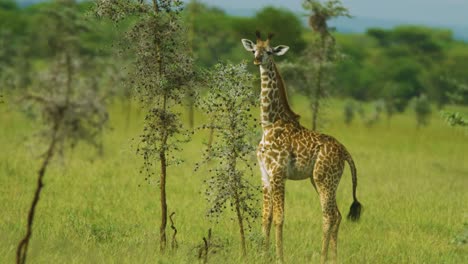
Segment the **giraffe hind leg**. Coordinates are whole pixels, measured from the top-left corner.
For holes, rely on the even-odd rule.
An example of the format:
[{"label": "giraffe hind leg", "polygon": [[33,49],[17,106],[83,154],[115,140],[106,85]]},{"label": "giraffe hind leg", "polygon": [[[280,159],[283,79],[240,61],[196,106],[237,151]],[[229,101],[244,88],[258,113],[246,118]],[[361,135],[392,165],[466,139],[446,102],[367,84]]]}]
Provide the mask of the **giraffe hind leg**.
[{"label": "giraffe hind leg", "polygon": [[336,219],[332,227],[331,234],[330,242],[331,258],[332,262],[336,263],[337,253],[338,234],[339,228],[341,221],[342,217],[337,206],[336,205],[335,215]]},{"label": "giraffe hind leg", "polygon": [[331,258],[332,262],[336,262],[338,231],[341,220],[341,215],[338,210],[338,209],[334,195],[326,194],[320,194],[320,199],[322,207],[322,227],[323,231],[322,238],[321,263],[327,262],[329,249],[331,250]]},{"label": "giraffe hind leg", "polygon": [[341,216],[336,201],[336,192],[341,176],[343,170],[343,166],[340,162],[336,164],[332,163],[319,162],[314,170],[314,181],[316,185],[319,196],[322,209],[322,219],[323,221],[322,226],[323,230],[322,239],[321,263],[327,262],[329,249],[331,250],[330,259],[332,263],[336,263],[337,249],[338,231],[341,220]]}]

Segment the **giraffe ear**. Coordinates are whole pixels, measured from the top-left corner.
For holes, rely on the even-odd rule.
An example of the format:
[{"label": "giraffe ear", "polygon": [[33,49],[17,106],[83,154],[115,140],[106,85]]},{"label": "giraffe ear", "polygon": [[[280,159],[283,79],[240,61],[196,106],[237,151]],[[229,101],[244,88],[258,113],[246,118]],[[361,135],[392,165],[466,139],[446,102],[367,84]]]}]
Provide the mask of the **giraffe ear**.
[{"label": "giraffe ear", "polygon": [[243,39],[241,40],[243,45],[246,50],[251,52],[255,50],[255,45],[251,40],[245,39]]},{"label": "giraffe ear", "polygon": [[276,46],[273,50],[273,52],[276,56],[280,56],[285,54],[289,49],[289,47],[284,45],[278,45],[280,46]]}]

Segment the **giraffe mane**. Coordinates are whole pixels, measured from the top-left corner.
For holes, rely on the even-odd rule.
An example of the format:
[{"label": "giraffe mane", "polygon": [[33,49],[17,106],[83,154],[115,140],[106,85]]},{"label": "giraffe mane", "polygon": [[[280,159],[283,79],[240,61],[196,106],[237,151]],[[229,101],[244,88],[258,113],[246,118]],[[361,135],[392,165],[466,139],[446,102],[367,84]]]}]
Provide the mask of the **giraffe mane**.
[{"label": "giraffe mane", "polygon": [[285,109],[288,113],[294,120],[298,121],[300,117],[301,116],[297,114],[291,109],[289,104],[285,86],[283,79],[277,68],[276,64],[273,62],[274,71],[275,71],[277,78],[277,83],[280,95],[280,98],[281,102],[285,107]]}]

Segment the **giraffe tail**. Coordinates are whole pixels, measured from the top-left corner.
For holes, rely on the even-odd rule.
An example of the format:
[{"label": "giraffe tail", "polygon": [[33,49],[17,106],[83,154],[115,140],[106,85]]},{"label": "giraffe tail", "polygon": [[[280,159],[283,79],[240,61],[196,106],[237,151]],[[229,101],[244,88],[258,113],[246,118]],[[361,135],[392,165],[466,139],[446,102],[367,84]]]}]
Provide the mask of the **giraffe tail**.
[{"label": "giraffe tail", "polygon": [[346,160],[349,164],[352,176],[353,200],[353,202],[350,208],[347,218],[352,221],[358,221],[360,217],[362,205],[361,204],[357,199],[356,195],[357,181],[357,173],[355,165],[353,160],[350,154],[346,151]]}]

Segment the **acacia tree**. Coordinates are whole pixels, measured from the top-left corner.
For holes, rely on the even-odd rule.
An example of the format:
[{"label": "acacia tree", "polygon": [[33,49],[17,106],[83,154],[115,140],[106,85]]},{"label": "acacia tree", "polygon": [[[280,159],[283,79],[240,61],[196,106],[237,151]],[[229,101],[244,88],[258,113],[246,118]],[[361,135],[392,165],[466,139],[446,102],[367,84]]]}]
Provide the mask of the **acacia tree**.
[{"label": "acacia tree", "polygon": [[333,85],[334,77],[333,77],[336,64],[343,56],[338,50],[334,36],[332,34],[332,30],[327,23],[330,19],[343,16],[350,17],[348,10],[344,8],[339,0],[329,0],[322,4],[319,0],[304,0],[303,7],[311,12],[308,23],[311,28],[315,33],[312,41],[295,63],[285,63],[282,67],[285,75],[289,76],[292,85],[307,97],[308,97],[312,114],[312,130],[317,130],[321,107],[323,103],[323,99],[328,95]]},{"label": "acacia tree", "polygon": [[344,120],[346,125],[349,126],[354,118],[355,114],[355,105],[353,101],[349,100],[347,100],[344,105],[343,109],[344,115]]},{"label": "acacia tree", "polygon": [[96,90],[90,89],[88,80],[81,75],[82,69],[81,65],[90,58],[83,57],[79,51],[82,47],[76,36],[90,29],[84,26],[83,22],[75,7],[75,2],[71,0],[58,0],[44,10],[44,31],[48,30],[49,46],[54,54],[46,69],[38,74],[34,79],[34,92],[26,94],[22,99],[35,105],[41,114],[44,127],[38,134],[44,140],[48,142],[48,147],[44,154],[41,166],[38,172],[37,184],[31,206],[29,210],[25,235],[18,244],[16,255],[16,263],[25,263],[30,239],[31,237],[36,208],[44,185],[44,177],[49,165],[57,153],[64,153],[67,147],[74,146],[79,141],[85,141],[97,147],[97,136],[103,128],[107,120],[108,115],[104,105],[104,98],[98,95]]},{"label": "acacia tree", "polygon": [[[97,2],[96,11],[98,16],[104,16],[110,18],[116,23],[131,15],[134,22],[126,34],[123,48],[129,50],[133,55],[132,66],[128,74],[129,84],[136,94],[146,112],[144,126],[137,151],[144,158],[142,171],[148,180],[159,167],[159,181],[161,216],[159,231],[160,231],[160,251],[164,252],[167,244],[166,240],[167,213],[166,190],[167,166],[181,161],[173,157],[172,152],[180,150],[180,143],[188,141],[188,133],[183,128],[177,106],[182,104],[184,96],[191,89],[195,75],[192,65],[192,59],[189,53],[185,30],[182,25],[180,14],[182,7],[182,2],[177,0],[128,1],[108,0],[101,0]],[[159,165],[153,161],[159,161]]]},{"label": "acacia tree", "polygon": [[429,120],[431,113],[431,107],[428,97],[423,94],[418,97],[414,98],[412,104],[416,117],[417,128],[419,128],[422,126],[427,126],[429,122]]},{"label": "acacia tree", "polygon": [[204,162],[212,161],[217,162],[216,166],[210,168],[211,178],[206,181],[207,187],[205,192],[210,206],[207,216],[218,217],[228,205],[235,213],[239,227],[242,256],[246,256],[246,242],[245,238],[246,224],[250,226],[251,220],[258,216],[258,211],[255,204],[258,188],[252,185],[244,176],[248,169],[252,175],[252,169],[249,158],[255,148],[252,142],[255,129],[250,110],[256,106],[257,99],[253,92],[252,85],[253,76],[247,72],[246,64],[234,65],[217,64],[212,72],[207,75],[209,92],[200,105],[203,110],[210,114],[210,119],[215,121],[207,126],[217,131],[216,138],[204,156]]}]

